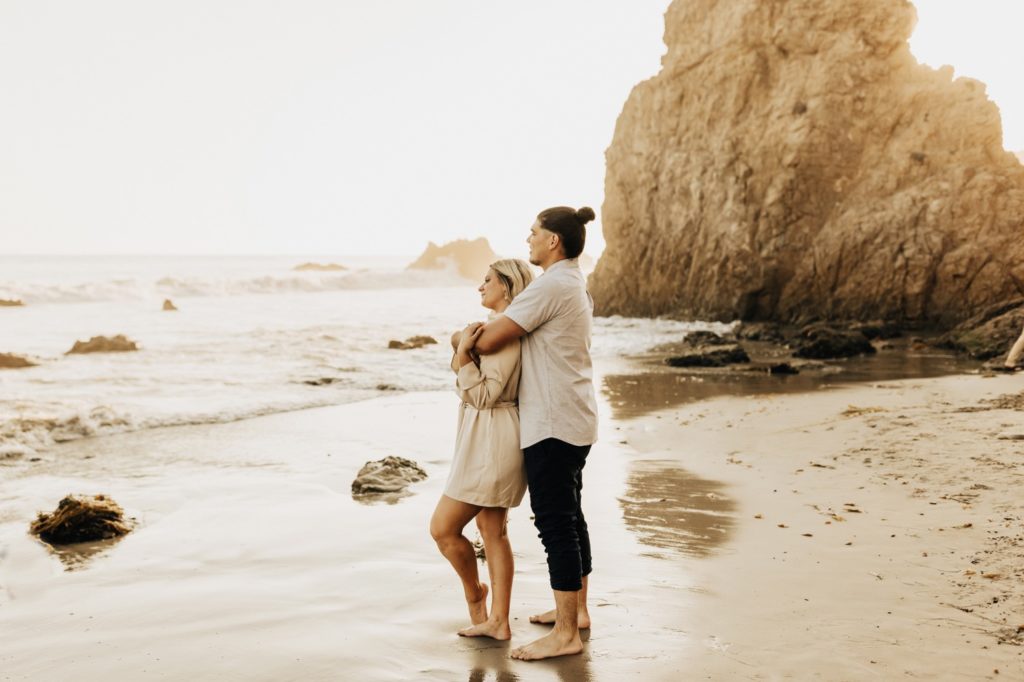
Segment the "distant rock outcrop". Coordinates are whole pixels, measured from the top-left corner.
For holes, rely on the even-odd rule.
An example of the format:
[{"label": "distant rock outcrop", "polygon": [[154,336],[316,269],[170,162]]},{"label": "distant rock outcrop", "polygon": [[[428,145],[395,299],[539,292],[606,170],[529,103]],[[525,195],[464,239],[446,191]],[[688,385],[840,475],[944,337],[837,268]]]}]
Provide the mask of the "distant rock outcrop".
[{"label": "distant rock outcrop", "polygon": [[635,87],[623,109],[608,151],[602,218],[606,248],[589,283],[599,314],[670,315],[709,320],[883,320],[949,327],[990,305],[1024,295],[1024,169],[1015,156],[1002,149],[1000,113],[981,83],[917,64],[906,43],[916,20],[913,6],[904,0],[674,0],[666,14],[666,54],[659,74]]},{"label": "distant rock outcrop", "polygon": [[92,337],[88,342],[76,341],[74,345],[66,354],[77,354],[96,353],[138,351],[137,344],[123,335],[119,335],[112,337],[98,336]]},{"label": "distant rock outcrop", "polygon": [[438,270],[454,266],[455,270],[463,277],[474,281],[483,279],[490,264],[499,259],[484,237],[473,240],[457,240],[439,246],[430,241],[424,252],[406,268],[413,269]]},{"label": "distant rock outcrop", "polygon": [[12,369],[36,366],[37,363],[32,362],[24,357],[12,354],[0,353],[0,369]]},{"label": "distant rock outcrop", "polygon": [[396,340],[390,340],[388,344],[389,349],[407,350],[419,348],[427,345],[438,344],[437,340],[432,337],[424,335],[419,335],[408,338],[404,341]]},{"label": "distant rock outcrop", "polygon": [[307,262],[296,266],[292,269],[295,271],[329,272],[336,272],[348,270],[345,266],[339,264],[331,263],[322,264],[313,262]]},{"label": "distant rock outcrop", "polygon": [[15,299],[0,299],[0,307],[20,307],[25,305],[21,300]]},{"label": "distant rock outcrop", "polygon": [[169,299],[165,299],[162,306],[162,311],[177,311],[178,309],[173,302]]}]

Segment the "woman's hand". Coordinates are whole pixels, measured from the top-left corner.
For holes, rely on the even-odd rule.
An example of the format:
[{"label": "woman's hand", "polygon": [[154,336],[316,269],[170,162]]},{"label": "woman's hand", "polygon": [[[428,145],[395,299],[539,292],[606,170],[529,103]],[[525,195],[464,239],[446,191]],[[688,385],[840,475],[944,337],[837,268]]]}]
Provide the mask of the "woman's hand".
[{"label": "woman's hand", "polygon": [[461,333],[461,336],[457,347],[457,351],[460,355],[469,353],[475,346],[477,340],[482,333],[484,325],[479,322],[469,324]]}]

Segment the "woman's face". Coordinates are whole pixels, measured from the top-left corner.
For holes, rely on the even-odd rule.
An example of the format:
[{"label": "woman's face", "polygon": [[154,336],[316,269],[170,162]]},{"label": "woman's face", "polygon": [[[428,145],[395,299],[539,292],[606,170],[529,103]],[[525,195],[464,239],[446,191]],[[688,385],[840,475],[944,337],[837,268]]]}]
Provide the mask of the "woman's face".
[{"label": "woman's face", "polygon": [[497,311],[503,310],[507,306],[506,291],[500,277],[493,269],[489,269],[482,284],[478,289],[481,296],[481,304],[485,307]]}]

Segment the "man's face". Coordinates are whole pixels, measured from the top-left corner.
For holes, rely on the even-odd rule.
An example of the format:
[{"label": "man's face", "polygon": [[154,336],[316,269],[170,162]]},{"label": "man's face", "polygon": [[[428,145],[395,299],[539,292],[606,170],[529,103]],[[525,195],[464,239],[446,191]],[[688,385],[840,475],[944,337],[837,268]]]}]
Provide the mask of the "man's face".
[{"label": "man's face", "polygon": [[538,220],[530,227],[530,233],[527,239],[527,243],[529,247],[529,262],[534,265],[542,265],[545,261],[554,247],[554,239],[557,235],[541,227]]}]

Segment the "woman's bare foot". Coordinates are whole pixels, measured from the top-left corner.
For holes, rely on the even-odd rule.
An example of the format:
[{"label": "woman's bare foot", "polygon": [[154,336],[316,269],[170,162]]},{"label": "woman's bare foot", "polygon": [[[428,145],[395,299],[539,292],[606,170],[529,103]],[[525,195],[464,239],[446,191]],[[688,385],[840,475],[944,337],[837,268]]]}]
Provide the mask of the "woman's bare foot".
[{"label": "woman's bare foot", "polygon": [[527,645],[513,650],[510,654],[511,658],[527,661],[537,660],[581,653],[583,648],[581,640],[577,631],[571,638],[566,638],[564,634],[553,631],[547,635]]},{"label": "woman's bare foot", "polygon": [[479,595],[477,599],[472,601],[467,599],[467,603],[470,619],[475,626],[483,623],[488,620],[487,606],[488,586],[483,583],[479,583]]},{"label": "woman's bare foot", "polygon": [[508,641],[511,637],[511,631],[507,619],[502,621],[490,618],[484,622],[458,631],[458,635],[464,637],[486,637],[502,641]]},{"label": "woman's bare foot", "polygon": [[[557,610],[553,609],[543,613],[530,616],[529,620],[531,623],[553,625],[556,620]],[[591,625],[590,617],[588,612],[581,610],[578,613],[578,625],[579,629],[589,629]]]}]

